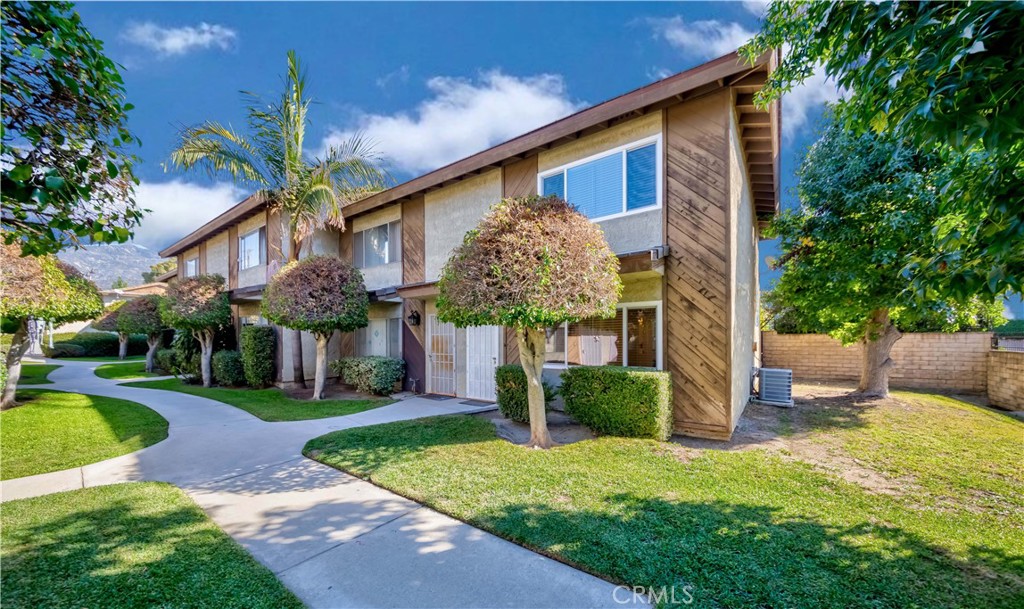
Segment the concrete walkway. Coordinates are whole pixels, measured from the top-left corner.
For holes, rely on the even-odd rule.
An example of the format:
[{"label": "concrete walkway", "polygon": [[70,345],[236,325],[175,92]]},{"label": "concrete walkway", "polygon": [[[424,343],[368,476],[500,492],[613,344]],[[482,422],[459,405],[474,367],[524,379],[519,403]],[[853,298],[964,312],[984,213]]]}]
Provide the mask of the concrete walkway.
[{"label": "concrete walkway", "polygon": [[[74,469],[0,482],[0,498],[8,500],[125,481],[151,480],[170,482],[182,488],[227,532],[273,572],[309,607],[339,608],[344,607],[617,607],[615,585],[537,554],[351,476],[301,456],[306,440],[335,430],[427,416],[474,412],[488,409],[460,404],[459,400],[436,401],[415,397],[354,415],[308,421],[268,423],[234,407],[216,401],[175,392],[125,387],[93,375],[97,362],[52,361],[63,366],[48,375],[53,384],[37,387],[120,398],[145,404],[169,420],[168,439],[131,454]],[[619,589],[619,601],[629,596]]]}]

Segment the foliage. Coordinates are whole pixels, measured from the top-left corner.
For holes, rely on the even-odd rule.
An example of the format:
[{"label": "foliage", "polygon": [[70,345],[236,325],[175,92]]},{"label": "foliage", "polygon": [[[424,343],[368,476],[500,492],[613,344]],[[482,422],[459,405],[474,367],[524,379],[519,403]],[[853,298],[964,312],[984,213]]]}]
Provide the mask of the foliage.
[{"label": "foliage", "polygon": [[118,276],[112,284],[110,288],[115,290],[129,287],[128,282],[124,280],[121,276]]},{"label": "foliage", "polygon": [[[496,368],[495,375],[498,408],[502,415],[511,420],[522,423],[529,423],[527,380],[525,372],[520,364],[506,364]],[[543,386],[546,408],[553,401],[556,395],[556,390],[545,382]]]},{"label": "foliage", "polygon": [[196,383],[201,382],[201,347],[198,340],[189,332],[178,332],[175,336],[171,344],[174,355],[172,368],[164,369],[187,383]]},{"label": "foliage", "polygon": [[331,369],[342,376],[345,383],[355,387],[358,391],[378,395],[390,395],[394,390],[395,385],[403,379],[405,372],[405,363],[402,359],[379,356],[367,356],[363,357],[349,357],[331,362]]},{"label": "foliage", "polygon": [[103,310],[102,299],[95,285],[73,267],[50,256],[21,256],[24,252],[18,244],[10,245],[0,245],[0,282],[3,286],[0,296],[0,317],[18,319],[33,318],[49,320],[58,325],[72,321],[92,319]]},{"label": "foliage", "polygon": [[329,399],[315,401],[291,398],[276,388],[259,389],[245,388],[207,388],[196,385],[188,385],[177,379],[160,380],[126,383],[125,386],[172,391],[213,399],[244,410],[265,421],[299,421],[349,415],[391,404],[392,400],[384,398],[356,399]]},{"label": "foliage", "polygon": [[761,292],[761,324],[762,330],[770,330],[782,334],[825,333],[815,315],[802,315],[800,309],[784,301],[783,294],[772,290]]},{"label": "foliage", "polygon": [[161,334],[165,328],[160,312],[160,305],[161,297],[156,295],[147,295],[129,301],[121,308],[117,317],[117,331],[132,334],[141,334],[155,337]]},{"label": "foliage", "polygon": [[93,329],[104,332],[118,332],[118,319],[120,312],[126,301],[115,301],[106,306],[102,314],[91,323]]},{"label": "foliage", "polygon": [[232,350],[224,350],[215,352],[212,358],[213,377],[219,385],[234,387],[244,386],[246,383],[246,377],[240,352]]},{"label": "foliage", "polygon": [[562,375],[561,393],[564,399],[565,411],[584,425],[601,434],[667,440],[671,434],[673,418],[671,376],[668,372],[641,368],[606,366],[580,366],[568,368]]},{"label": "foliage", "polygon": [[175,370],[177,366],[176,358],[177,352],[174,348],[164,348],[157,351],[155,355],[155,359],[156,367],[168,374],[175,374]]},{"label": "foliage", "polygon": [[57,342],[51,347],[44,345],[42,349],[46,357],[58,359],[61,358],[70,358],[83,357],[87,356],[86,348],[78,344]]},{"label": "foliage", "polygon": [[994,329],[994,333],[1001,336],[1024,336],[1024,319],[1013,319],[995,328]]},{"label": "foliage", "polygon": [[360,271],[352,267],[349,262],[330,256],[311,256],[300,261],[289,263],[274,276],[265,288],[262,303],[263,315],[273,323],[292,329],[308,331],[316,335],[329,335],[335,331],[350,332],[367,326],[369,301]]},{"label": "foliage", "polygon": [[[113,357],[118,355],[119,345],[119,339],[117,335],[103,332],[82,332],[59,341],[55,341],[52,350],[45,342],[42,349],[48,357]],[[128,355],[144,355],[148,349],[145,335],[133,334],[128,336]],[[77,355],[56,355],[61,351],[67,352],[68,346],[77,347],[82,350],[72,349]]]},{"label": "foliage", "polygon": [[1024,107],[1019,102],[1019,85],[1024,79],[1024,4],[1017,2],[822,2],[806,0],[771,3],[761,31],[742,51],[749,59],[771,49],[789,48],[757,100],[764,104],[808,78],[819,64],[848,94],[837,110],[845,127],[857,132],[887,132],[928,152],[937,151],[949,171],[936,176],[935,189],[938,211],[929,227],[935,231],[938,248],[907,265],[922,292],[933,289],[963,297],[983,292],[991,296],[1003,293],[1008,288],[1021,292],[1024,275],[1024,167]]},{"label": "foliage", "polygon": [[262,388],[270,385],[274,382],[275,376],[276,346],[276,331],[272,326],[260,325],[242,327],[240,346],[245,380],[248,385],[255,388]]},{"label": "foliage", "polygon": [[149,271],[144,271],[142,274],[142,279],[143,283],[151,283],[156,281],[156,278],[168,272],[177,268],[177,262],[173,259],[166,259],[168,260],[163,260],[151,266]]},{"label": "foliage", "polygon": [[495,205],[475,229],[467,233],[462,244],[457,247],[441,272],[438,302],[439,318],[460,327],[475,325],[495,325],[539,328],[587,318],[613,316],[622,287],[618,274],[618,260],[605,241],[601,229],[565,202],[553,197],[508,198]]},{"label": "foliage", "polygon": [[127,129],[127,113],[133,106],[125,101],[125,87],[117,65],[103,54],[103,44],[86,30],[69,2],[5,2],[0,9],[3,34],[2,99],[3,111],[0,187],[2,194],[5,244],[21,243],[27,255],[53,254],[85,238],[92,242],[123,242],[129,240],[143,213],[134,202],[134,156],[128,150],[141,142]]},{"label": "foliage", "polygon": [[165,324],[176,329],[187,330],[194,332],[220,328],[230,324],[231,313],[227,295],[224,291],[225,281],[221,275],[200,275],[195,277],[182,278],[170,284],[165,296],[160,302],[162,318]]}]

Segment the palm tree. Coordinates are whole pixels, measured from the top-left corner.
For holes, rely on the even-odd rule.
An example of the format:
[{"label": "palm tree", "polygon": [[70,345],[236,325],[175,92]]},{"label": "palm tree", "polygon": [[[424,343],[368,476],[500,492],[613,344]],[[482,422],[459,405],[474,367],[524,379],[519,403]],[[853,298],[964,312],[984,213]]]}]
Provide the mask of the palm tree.
[{"label": "palm tree", "polygon": [[[250,101],[247,108],[248,135],[240,134],[228,126],[212,121],[184,129],[177,147],[170,155],[171,166],[186,170],[203,169],[210,175],[228,173],[238,185],[253,189],[253,196],[280,210],[289,217],[289,262],[298,260],[309,237],[317,230],[329,227],[344,231],[343,206],[386,187],[390,181],[381,158],[364,138],[357,136],[327,150],[322,158],[309,158],[304,153],[303,146],[310,100],[305,96],[306,76],[294,51],[289,51],[285,92],[277,103],[265,104],[258,95],[243,92]],[[305,387],[300,331],[289,331],[292,347],[294,380]]]}]

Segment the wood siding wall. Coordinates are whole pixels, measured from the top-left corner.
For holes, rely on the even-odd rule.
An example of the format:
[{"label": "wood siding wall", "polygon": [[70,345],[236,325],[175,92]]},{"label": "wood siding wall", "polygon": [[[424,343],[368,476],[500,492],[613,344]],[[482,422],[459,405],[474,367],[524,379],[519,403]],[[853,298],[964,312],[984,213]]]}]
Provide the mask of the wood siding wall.
[{"label": "wood siding wall", "polygon": [[229,289],[234,289],[238,287],[239,254],[238,245],[238,229],[237,225],[232,225],[228,231],[228,267],[229,271],[228,284]]},{"label": "wood siding wall", "polygon": [[666,264],[665,327],[666,367],[673,373],[674,431],[699,437],[728,438],[732,431],[729,350],[730,340],[729,237],[729,94],[724,92],[673,106],[667,110],[665,142],[666,166],[666,237],[671,252]]},{"label": "wood siding wall", "polygon": [[[425,281],[425,219],[424,214],[425,200],[423,196],[418,196],[402,203],[402,272],[404,284],[413,284]],[[424,345],[426,317],[425,304],[422,299],[405,298],[403,302],[402,315],[402,331],[403,357],[406,363],[406,378],[415,380],[414,391],[425,392],[426,357]],[[421,321],[418,326],[409,325],[408,317],[414,313],[418,313]]]},{"label": "wood siding wall", "polygon": [[[538,157],[535,155],[503,167],[503,197],[523,197],[537,194]],[[504,363],[519,363],[519,353],[518,344],[514,329],[505,327],[504,338]]]},{"label": "wood siding wall", "polygon": [[199,274],[202,275],[207,273],[207,242],[205,241],[199,244],[198,257]]}]

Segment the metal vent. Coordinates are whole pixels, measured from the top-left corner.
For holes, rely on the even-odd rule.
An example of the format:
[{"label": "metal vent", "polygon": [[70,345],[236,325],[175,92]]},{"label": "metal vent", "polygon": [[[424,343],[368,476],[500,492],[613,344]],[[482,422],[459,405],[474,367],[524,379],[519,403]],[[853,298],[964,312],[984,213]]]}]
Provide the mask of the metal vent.
[{"label": "metal vent", "polygon": [[760,373],[760,386],[759,395],[760,401],[771,405],[792,407],[794,403],[792,397],[792,371],[788,369],[777,369],[761,368]]}]

